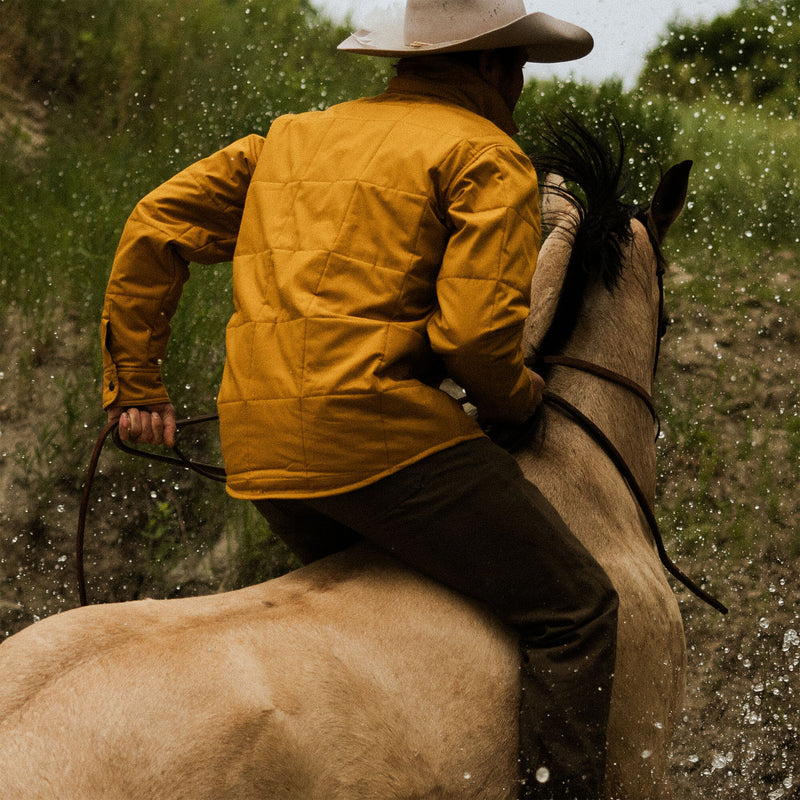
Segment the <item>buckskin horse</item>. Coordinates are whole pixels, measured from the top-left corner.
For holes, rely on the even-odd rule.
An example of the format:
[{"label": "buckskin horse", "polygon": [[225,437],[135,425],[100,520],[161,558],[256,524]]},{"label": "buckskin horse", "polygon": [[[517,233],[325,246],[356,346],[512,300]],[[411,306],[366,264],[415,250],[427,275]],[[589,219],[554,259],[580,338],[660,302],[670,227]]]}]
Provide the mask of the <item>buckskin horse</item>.
[{"label": "buckskin horse", "polygon": [[[517,774],[518,649],[513,635],[484,610],[363,544],[268,582],[213,596],[88,606],[42,620],[0,645],[0,796],[5,800],[221,800],[449,800],[514,798]],[[548,373],[548,396],[536,438],[520,447],[517,458],[608,573],[620,596],[618,652],[608,736],[606,796],[617,800],[651,800],[666,796],[667,755],[683,693],[685,644],[678,606],[659,559],[659,544],[646,520],[655,495],[654,421],[650,401],[663,317],[660,244],[685,202],[690,161],[666,172],[649,208],[639,213],[619,200],[623,153],[573,131],[561,138],[564,177],[583,186],[582,205],[557,185],[543,191],[543,212],[552,229],[544,243],[532,287],[534,309],[526,330],[527,355]],[[565,410],[573,406],[600,428],[629,468],[627,479],[601,444]]]}]

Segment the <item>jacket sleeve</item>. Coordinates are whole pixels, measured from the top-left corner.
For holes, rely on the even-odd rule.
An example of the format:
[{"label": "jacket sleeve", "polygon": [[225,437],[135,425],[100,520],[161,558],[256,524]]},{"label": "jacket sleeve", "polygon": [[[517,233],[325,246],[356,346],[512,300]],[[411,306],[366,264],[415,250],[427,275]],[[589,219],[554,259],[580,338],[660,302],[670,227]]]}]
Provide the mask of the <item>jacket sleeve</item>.
[{"label": "jacket sleeve", "polygon": [[170,331],[170,321],[177,307],[183,286],[189,275],[188,263],[212,264],[232,260],[248,188],[264,139],[253,134],[183,170],[140,201],[126,223],[115,257],[106,293],[101,325],[101,340],[104,376],[102,405],[146,405],[169,401],[161,376],[161,363],[165,354]]},{"label": "jacket sleeve", "polygon": [[502,145],[485,148],[460,171],[450,188],[447,213],[452,232],[437,280],[438,308],[427,325],[432,348],[443,358],[449,376],[466,390],[482,419],[513,423],[525,420],[534,412],[537,400],[524,364],[522,341],[524,323],[530,308],[530,286],[540,245],[541,230],[536,175],[527,157],[514,146]]}]

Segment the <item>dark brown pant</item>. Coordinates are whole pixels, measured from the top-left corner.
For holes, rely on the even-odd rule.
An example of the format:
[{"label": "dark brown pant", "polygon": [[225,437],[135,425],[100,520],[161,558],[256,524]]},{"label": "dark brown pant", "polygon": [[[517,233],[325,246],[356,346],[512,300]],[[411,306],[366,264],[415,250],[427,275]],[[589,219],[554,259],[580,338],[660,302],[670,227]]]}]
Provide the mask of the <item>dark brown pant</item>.
[{"label": "dark brown pant", "polygon": [[278,535],[306,562],[340,550],[363,537],[424,574],[485,604],[504,622],[518,631],[522,653],[522,700],[520,714],[520,750],[524,797],[558,800],[594,800],[602,796],[608,715],[616,650],[617,595],[606,573],[570,531],[544,496],[524,477],[513,457],[484,437],[460,444],[431,456],[369,486],[344,494],[319,499],[258,501],[256,505]]}]

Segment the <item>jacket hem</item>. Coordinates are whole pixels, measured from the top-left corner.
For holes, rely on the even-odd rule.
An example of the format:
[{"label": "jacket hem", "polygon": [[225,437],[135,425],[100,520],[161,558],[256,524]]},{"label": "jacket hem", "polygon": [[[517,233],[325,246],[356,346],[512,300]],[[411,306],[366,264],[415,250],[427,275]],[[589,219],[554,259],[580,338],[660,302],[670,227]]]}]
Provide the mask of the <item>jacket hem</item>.
[{"label": "jacket hem", "polygon": [[[226,491],[232,498],[247,500],[286,499],[299,499],[330,496],[347,493],[365,487],[393,474],[431,455],[459,444],[485,436],[483,432],[479,430],[441,443],[425,450],[385,470],[354,482],[343,485],[318,489],[299,488],[295,489],[271,489],[266,487],[262,489],[241,489],[231,486],[231,478],[226,485]],[[268,484],[270,479],[264,478],[264,484]],[[247,481],[252,482],[253,478]]]}]

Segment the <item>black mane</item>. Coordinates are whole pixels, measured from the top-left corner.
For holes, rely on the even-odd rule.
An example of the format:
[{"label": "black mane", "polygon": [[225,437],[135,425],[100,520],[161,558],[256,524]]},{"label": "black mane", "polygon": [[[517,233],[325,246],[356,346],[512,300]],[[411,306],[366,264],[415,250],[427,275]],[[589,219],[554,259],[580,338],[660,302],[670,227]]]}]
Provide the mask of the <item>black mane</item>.
[{"label": "black mane", "polygon": [[587,291],[600,281],[612,292],[619,280],[622,262],[621,249],[632,237],[631,220],[639,209],[621,200],[628,183],[624,140],[618,122],[613,120],[613,138],[591,132],[575,118],[565,114],[556,124],[547,120],[540,136],[542,144],[541,152],[531,157],[542,182],[551,172],[565,180],[565,185],[555,189],[566,197],[578,212],[579,224],[573,232],[573,248],[553,320],[537,352],[537,356],[556,354],[563,350],[573,331]]}]

